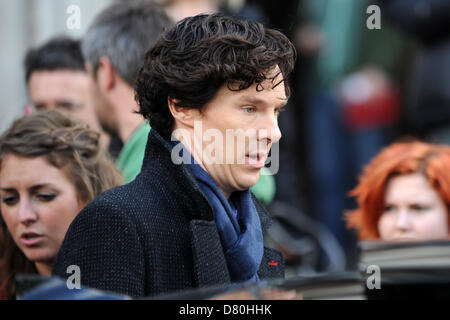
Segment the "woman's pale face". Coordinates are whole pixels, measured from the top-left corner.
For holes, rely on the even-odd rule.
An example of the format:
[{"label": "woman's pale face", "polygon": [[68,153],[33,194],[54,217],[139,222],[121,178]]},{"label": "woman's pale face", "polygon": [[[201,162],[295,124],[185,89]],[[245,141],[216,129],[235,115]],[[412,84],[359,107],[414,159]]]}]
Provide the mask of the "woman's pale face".
[{"label": "woman's pale face", "polygon": [[69,225],[84,205],[78,200],[76,188],[68,178],[64,170],[51,165],[44,157],[27,158],[10,154],[5,156],[2,161],[0,171],[0,180],[1,214],[15,242],[29,260],[34,262],[40,273],[48,273],[51,269],[53,261],[61,245]]},{"label": "woman's pale face", "polygon": [[378,222],[378,228],[381,239],[387,241],[418,241],[447,239],[449,234],[448,225],[448,215],[445,203],[444,203],[436,190],[431,187],[428,181],[421,173],[410,174],[393,177],[388,183],[386,191],[384,211]]}]

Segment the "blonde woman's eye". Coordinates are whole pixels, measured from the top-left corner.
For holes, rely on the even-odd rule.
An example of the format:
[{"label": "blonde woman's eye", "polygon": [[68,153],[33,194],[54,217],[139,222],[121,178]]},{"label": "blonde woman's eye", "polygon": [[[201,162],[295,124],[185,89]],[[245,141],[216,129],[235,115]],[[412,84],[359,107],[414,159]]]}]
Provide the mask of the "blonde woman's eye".
[{"label": "blonde woman's eye", "polygon": [[244,110],[246,113],[252,113],[256,111],[257,110],[253,107],[245,107]]},{"label": "blonde woman's eye", "polygon": [[56,196],[55,194],[40,194],[36,197],[38,197],[38,199],[44,202],[49,202],[53,200]]},{"label": "blonde woman's eye", "polygon": [[17,197],[13,196],[5,196],[7,197],[2,197],[2,202],[8,206],[10,206],[14,205],[17,201]]}]

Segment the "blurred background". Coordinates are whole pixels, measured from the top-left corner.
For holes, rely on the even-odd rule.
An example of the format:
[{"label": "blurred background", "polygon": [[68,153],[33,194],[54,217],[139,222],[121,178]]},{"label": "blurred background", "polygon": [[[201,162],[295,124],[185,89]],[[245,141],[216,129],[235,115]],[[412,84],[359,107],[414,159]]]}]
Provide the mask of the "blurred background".
[{"label": "blurred background", "polygon": [[[2,101],[0,108],[0,132],[4,131],[13,119],[24,112],[24,108],[28,101],[23,63],[27,50],[40,45],[55,36],[66,35],[76,38],[81,37],[96,14],[111,3],[111,0],[97,0],[93,1],[85,0],[0,0],[0,37],[1,41],[0,54],[0,94]],[[80,26],[70,24],[68,29],[68,20],[72,14],[73,5],[80,9]]]},{"label": "blurred background", "polygon": [[[292,273],[349,269],[355,268],[357,253],[355,234],[346,228],[342,215],[357,205],[348,193],[355,186],[362,169],[381,148],[396,140],[414,137],[440,143],[450,143],[450,0],[288,0],[284,1],[254,0],[152,0],[164,5],[170,17],[175,20],[200,13],[218,11],[252,20],[258,20],[269,26],[284,31],[298,48],[298,58],[296,68],[291,80],[293,91],[288,108],[280,117],[280,127],[284,135],[280,147],[280,170],[276,176],[276,197],[269,207],[277,222],[269,239],[284,252]],[[0,95],[2,99],[0,107],[0,132],[6,129],[14,118],[23,114],[27,99],[23,61],[26,51],[57,35],[68,35],[75,38],[80,38],[98,12],[116,0],[0,0]]]}]

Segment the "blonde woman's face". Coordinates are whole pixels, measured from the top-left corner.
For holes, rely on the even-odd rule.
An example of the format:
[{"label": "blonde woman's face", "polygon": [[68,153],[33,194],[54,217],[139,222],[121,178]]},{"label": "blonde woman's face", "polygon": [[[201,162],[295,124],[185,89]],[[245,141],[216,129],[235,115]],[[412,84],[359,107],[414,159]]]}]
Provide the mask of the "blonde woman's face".
[{"label": "blonde woman's face", "polygon": [[40,272],[39,266],[46,266],[51,268],[54,259],[61,245],[69,225],[83,206],[78,199],[75,187],[68,178],[64,170],[54,167],[44,157],[26,158],[10,154],[5,156],[2,161],[0,171],[0,184],[1,214],[15,242],[29,260],[35,263]]},{"label": "blonde woman's face", "polygon": [[378,229],[381,239],[387,241],[419,241],[447,239],[449,234],[448,225],[448,215],[446,207],[444,203],[436,190],[431,187],[428,181],[422,174],[415,173],[395,177],[389,180],[386,191],[384,211],[378,222]]}]

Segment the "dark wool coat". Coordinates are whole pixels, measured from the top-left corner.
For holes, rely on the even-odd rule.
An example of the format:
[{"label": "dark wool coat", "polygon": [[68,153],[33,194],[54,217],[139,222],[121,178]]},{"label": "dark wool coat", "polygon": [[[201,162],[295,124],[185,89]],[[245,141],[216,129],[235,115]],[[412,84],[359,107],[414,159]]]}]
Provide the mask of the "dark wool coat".
[{"label": "dark wool coat", "polygon": [[[194,177],[186,165],[175,165],[171,159],[171,144],[162,138],[155,130],[150,130],[142,170],[135,180],[128,184],[106,191],[90,203],[79,213],[70,226],[54,264],[53,274],[66,279],[72,274],[66,271],[71,264],[81,267],[81,285],[128,295],[132,297],[152,296],[190,288],[229,284],[230,279],[212,208],[200,189]],[[281,253],[273,249],[265,248],[263,257],[258,273],[261,279],[278,278],[284,277],[284,262]],[[257,199],[252,197],[260,217],[263,231],[268,227],[270,220],[267,212]]]}]

